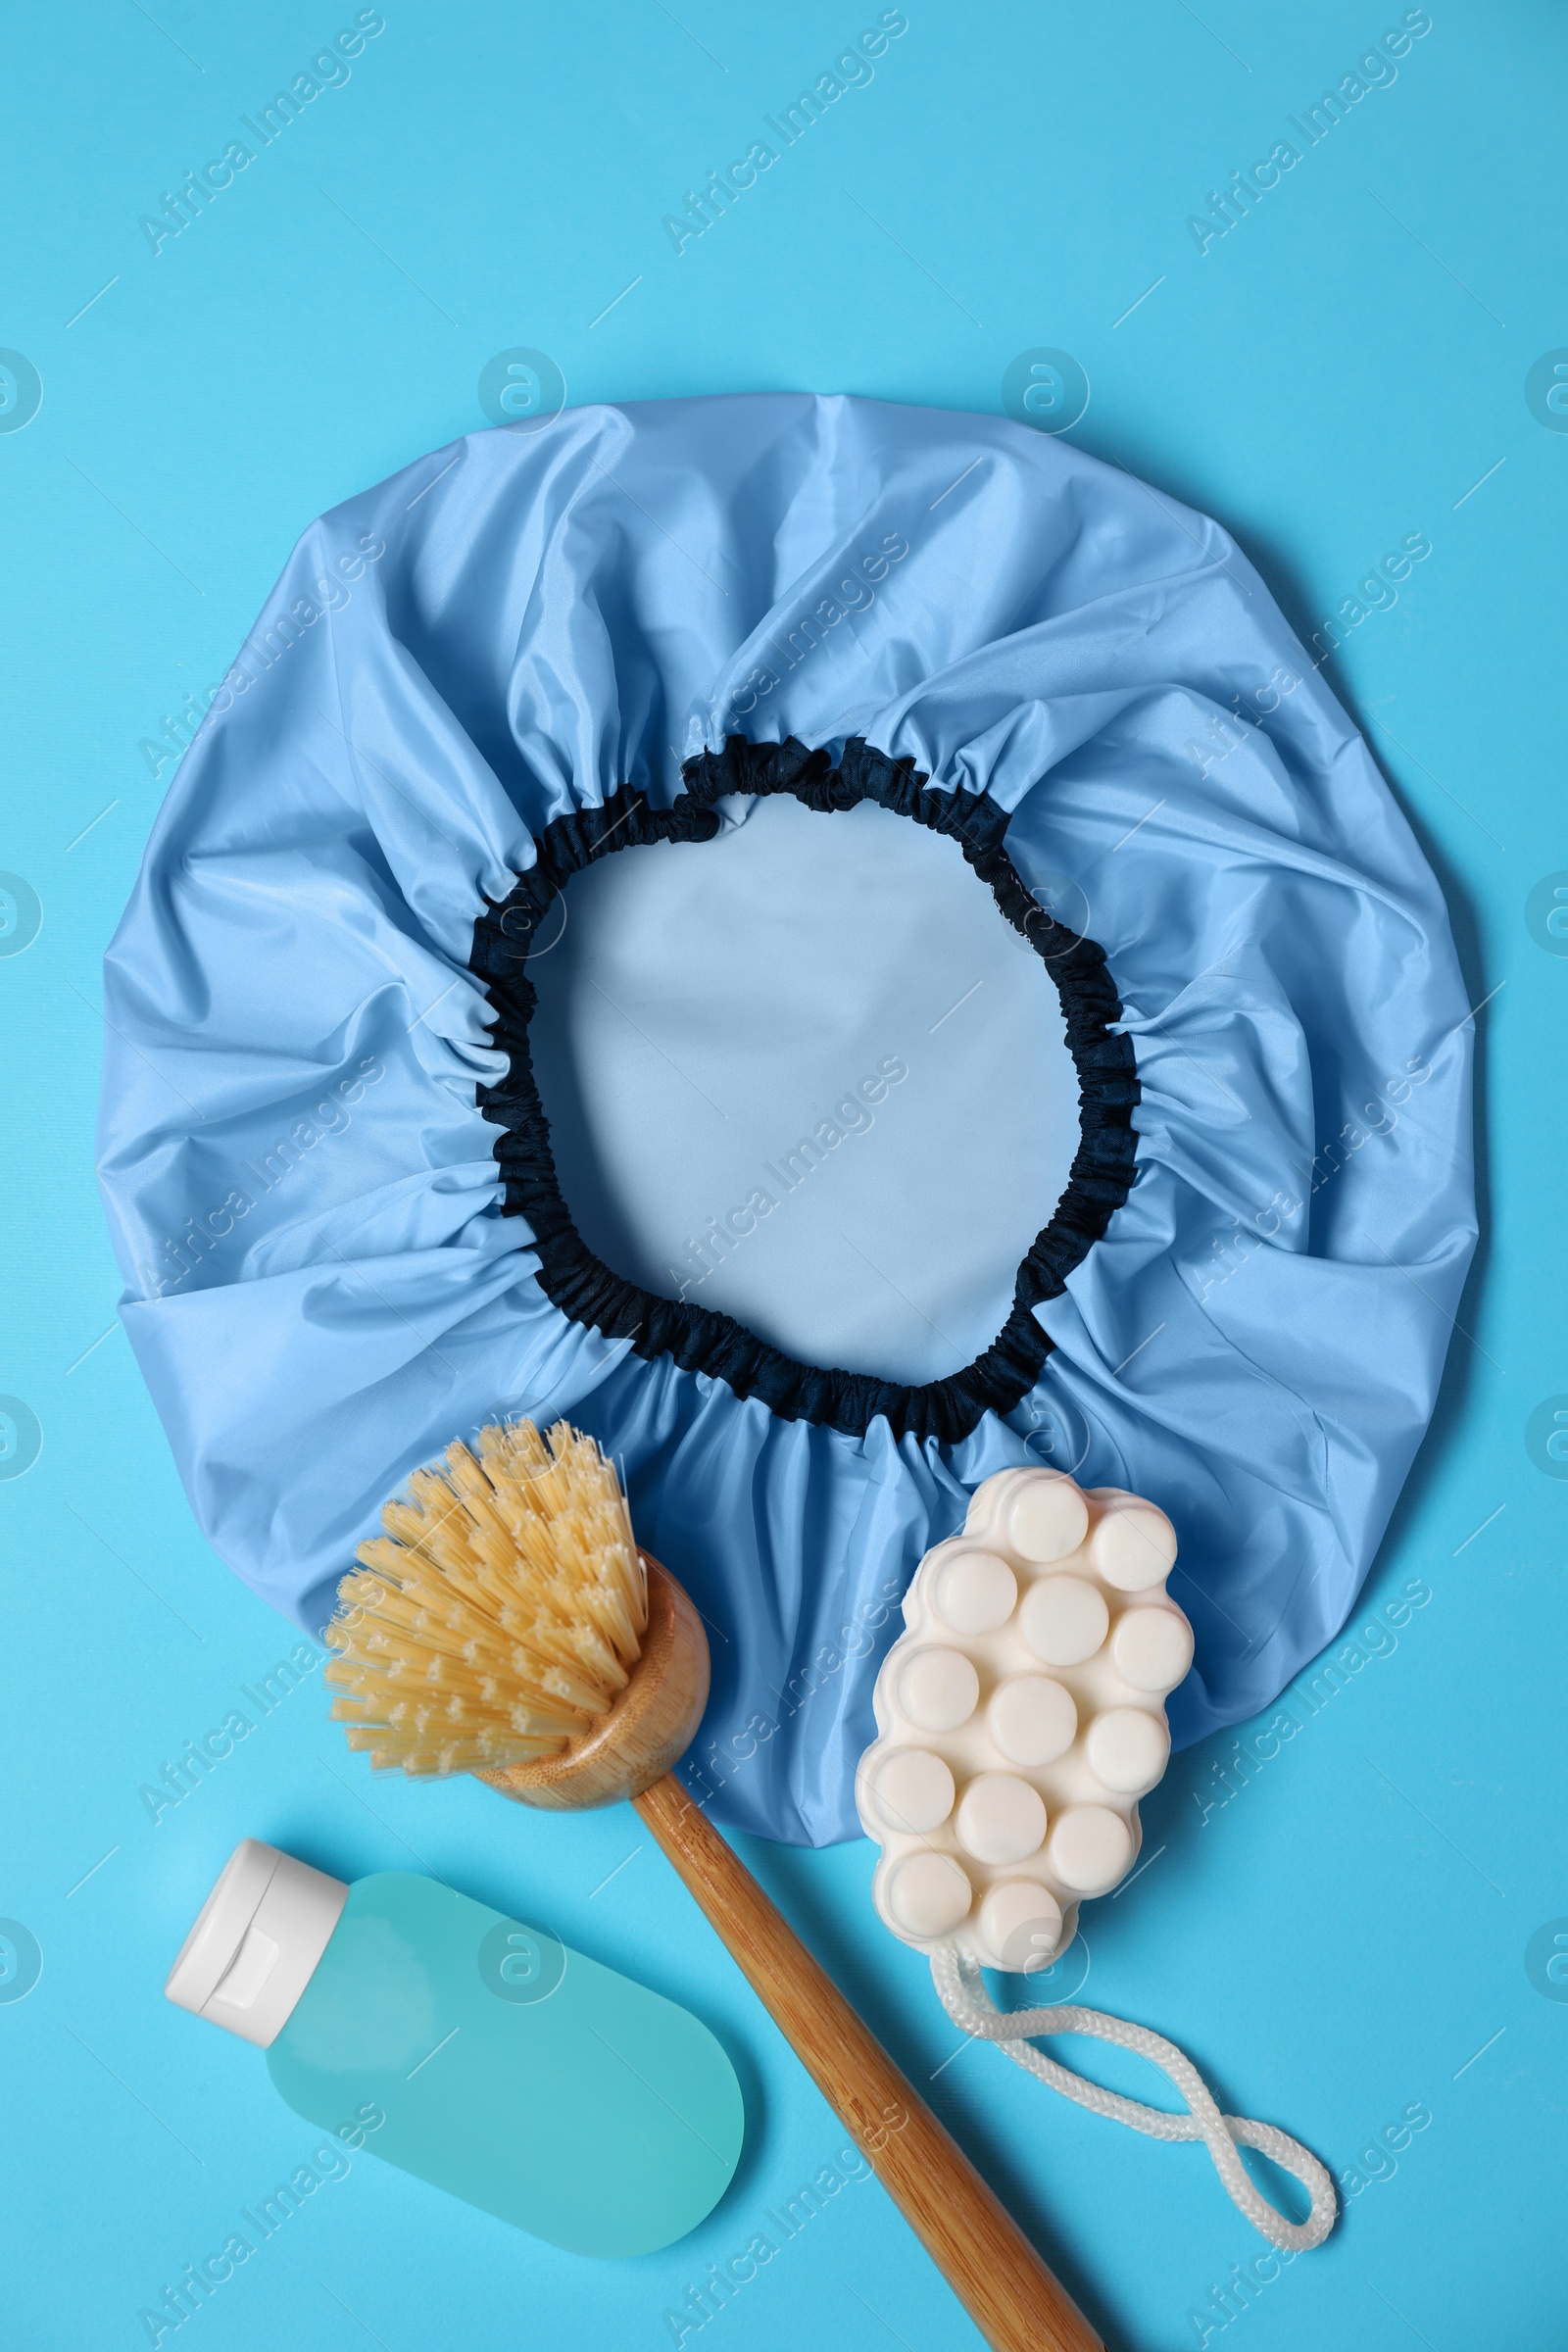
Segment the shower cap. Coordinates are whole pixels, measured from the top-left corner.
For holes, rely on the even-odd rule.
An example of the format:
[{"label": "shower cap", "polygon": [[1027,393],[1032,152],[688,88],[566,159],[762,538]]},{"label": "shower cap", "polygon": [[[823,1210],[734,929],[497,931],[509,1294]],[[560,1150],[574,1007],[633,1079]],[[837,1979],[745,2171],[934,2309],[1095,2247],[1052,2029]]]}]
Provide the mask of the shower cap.
[{"label": "shower cap", "polygon": [[1262,1708],[1346,1621],[1428,1422],[1473,1246],[1469,1013],[1440,890],[1364,745],[1236,544],[1214,522],[1051,436],[996,418],[792,393],[587,408],[468,436],[333,511],[305,534],[178,768],[108,958],[100,1173],[125,1289],[121,1311],[201,1529],[249,1586],[314,1633],[386,1498],[417,1464],[500,1413],[572,1419],[618,1461],[640,1540],[685,1583],[709,1623],[714,1682],[687,1779],[725,1823],[800,1843],[856,1836],[855,1766],[872,1737],[871,1689],[908,1577],[993,1471],[1039,1461],[1158,1501],[1181,1543],[1171,1587],[1197,1630],[1196,1666],[1170,1705],[1178,1744]]}]

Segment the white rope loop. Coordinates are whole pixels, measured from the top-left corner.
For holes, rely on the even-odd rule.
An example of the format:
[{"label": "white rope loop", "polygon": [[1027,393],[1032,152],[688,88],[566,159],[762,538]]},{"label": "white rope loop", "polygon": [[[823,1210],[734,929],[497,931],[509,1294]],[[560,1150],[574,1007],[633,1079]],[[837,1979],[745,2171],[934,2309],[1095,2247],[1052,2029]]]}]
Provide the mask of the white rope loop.
[{"label": "white rope loop", "polygon": [[[1009,2058],[1075,2102],[1160,2140],[1204,2142],[1226,2188],[1238,2208],[1275,2247],[1294,2252],[1307,2251],[1326,2239],[1337,2218],[1337,2199],[1330,2173],[1301,2144],[1270,2125],[1222,2114],[1195,2066],[1174,2044],[1150,2030],[1087,2008],[1067,2004],[1003,2013],[991,2001],[979,1965],[947,1942],[932,1952],[932,1976],[939,1996],[953,2021],[971,2035],[995,2042]],[[1187,2102],[1188,2112],[1173,2114],[1130,2100],[1083,2078],[1033,2047],[1029,2036],[1061,2034],[1090,2035],[1134,2051],[1161,2068]],[[1309,2196],[1310,2212],[1304,2224],[1290,2223],[1255,2187],[1238,2154],[1240,2145],[1255,2149],[1298,2178]]]}]

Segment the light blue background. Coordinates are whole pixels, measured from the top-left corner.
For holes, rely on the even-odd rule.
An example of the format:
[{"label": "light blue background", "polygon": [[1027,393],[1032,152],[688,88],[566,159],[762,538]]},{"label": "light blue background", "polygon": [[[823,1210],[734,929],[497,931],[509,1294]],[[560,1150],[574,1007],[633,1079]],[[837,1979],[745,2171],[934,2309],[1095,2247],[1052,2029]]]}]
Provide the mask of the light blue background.
[{"label": "light blue background", "polygon": [[[101,956],[161,793],[137,745],[222,672],[295,537],[317,512],[482,420],[474,387],[487,359],[516,344],[551,353],[576,401],[789,385],[995,412],[1008,362],[1038,345],[1070,351],[1093,386],[1077,441],[1222,519],[1308,633],[1407,532],[1426,531],[1434,554],[1330,664],[1443,875],[1480,1025],[1489,1227],[1436,1423],[1352,1630],[1419,1576],[1432,1600],[1220,1808],[1212,1773],[1233,1742],[1186,1753],[1145,1810],[1147,1870],[1089,1916],[1090,1998],[1168,2032],[1205,2064],[1225,2102],[1298,2132],[1340,2172],[1414,2100],[1434,2119],[1335,2233],[1208,2341],[1273,2347],[1557,2347],[1568,2262],[1561,2223],[1568,2010],[1526,1973],[1531,1936],[1568,1911],[1562,1841],[1563,1491],[1525,1448],[1532,1411],[1568,1388],[1560,1301],[1564,961],[1526,927],[1531,889],[1568,864],[1559,722],[1567,443],[1526,406],[1526,371],[1568,340],[1560,131],[1568,37],[1556,10],[1435,4],[1429,34],[1233,231],[1200,256],[1183,221],[1402,14],[1336,0],[1284,13],[1253,0],[972,8],[911,0],[908,33],[718,225],[676,257],[660,220],[816,75],[876,10],[622,0],[591,10],[401,7],[352,72],[155,259],[136,220],[354,17],[354,10],[98,0],[12,24],[7,176],[15,224],[1,333],[42,375],[40,413],[0,444],[9,547],[3,864],[38,892],[43,930],[0,970],[11,1060],[3,1152],[9,1267],[0,1385],[38,1416],[42,1455],[1,1491],[10,1782],[1,1908],[42,1945],[42,1979],[0,2016],[8,2118],[1,2295],[17,2352],[144,2343],[136,2314],[309,2152],[256,2054],[166,2006],[161,1978],[219,1863],[249,1832],[340,1873],[424,1866],[686,2001],[721,2032],[744,2074],[754,2132],[736,2186],[703,2232],[663,2255],[610,2270],[555,2255],[365,2159],[310,2201],[193,2323],[208,2347],[652,2346],[672,2341],[661,2313],[834,2154],[844,2137],[629,1813],[557,1820],[503,1811],[483,1788],[375,1786],[340,1744],[315,1674],[156,1827],[136,1793],[297,1639],[223,1572],[195,1534],[123,1340],[91,1166]],[[1196,2152],[1154,2147],[1065,2106],[982,2047],[958,2053],[918,1962],[874,1922],[868,1846],[748,1857],[934,2101],[1117,2345],[1161,2352],[1201,2340],[1190,2313],[1260,2247]],[[948,2350],[977,2338],[879,2188],[851,2183],[692,2345]]]}]

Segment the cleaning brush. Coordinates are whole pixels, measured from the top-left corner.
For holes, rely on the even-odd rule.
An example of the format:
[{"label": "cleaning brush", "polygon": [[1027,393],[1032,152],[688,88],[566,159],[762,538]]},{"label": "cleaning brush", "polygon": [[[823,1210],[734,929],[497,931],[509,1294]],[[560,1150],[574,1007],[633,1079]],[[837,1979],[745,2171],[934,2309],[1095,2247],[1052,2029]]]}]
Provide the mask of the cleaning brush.
[{"label": "cleaning brush", "polygon": [[383,1512],[384,1535],[362,1545],[325,1639],[338,1653],[324,1670],[351,1746],[369,1752],[372,1767],[426,1778],[470,1772],[514,1800],[563,1810],[631,1799],[726,1945],[996,2352],[1096,2352],[1101,2342],[1025,2236],[672,1772],[707,1706],[710,1659],[701,1621],[684,1590],[636,1543],[616,1473],[593,1441],[561,1422],[546,1437],[525,1421],[484,1428],[474,1449],[455,1442],[441,1469],[420,1469]]},{"label": "cleaning brush", "polygon": [[369,1751],[373,1768],[422,1776],[506,1768],[561,1751],[610,1710],[628,1685],[648,1625],[647,1580],[616,1475],[592,1440],[560,1423],[545,1442],[531,1422],[484,1428],[476,1456],[459,1440],[448,1448],[445,1474],[421,1468],[410,1480],[410,1499],[389,1501],[382,1512],[385,1534],[360,1546],[361,1567],[340,1586],[341,1612],[326,1637],[342,1653],[325,1670],[351,1747]]}]

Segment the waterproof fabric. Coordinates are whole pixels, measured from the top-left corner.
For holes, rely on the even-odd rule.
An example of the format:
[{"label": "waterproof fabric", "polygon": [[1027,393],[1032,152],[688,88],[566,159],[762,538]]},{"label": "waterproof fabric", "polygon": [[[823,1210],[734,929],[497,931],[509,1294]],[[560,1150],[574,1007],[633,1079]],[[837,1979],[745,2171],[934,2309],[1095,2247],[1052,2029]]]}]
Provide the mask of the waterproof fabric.
[{"label": "waterproof fabric", "polygon": [[[1039,1459],[1158,1499],[1182,1544],[1172,1588],[1196,1624],[1198,1662],[1170,1708],[1180,1742],[1260,1708],[1344,1624],[1428,1420],[1473,1244],[1468,1010],[1438,887],[1365,748],[1234,543],[1213,523],[1052,438],[995,419],[791,394],[591,409],[467,438],[337,510],[306,533],[178,772],[107,963],[101,1178],[126,1287],[122,1311],[200,1525],[224,1559],[274,1605],[318,1630],[355,1548],[409,1469],[500,1409],[573,1417],[617,1455],[641,1539],[685,1581],[712,1627],[713,1698],[686,1773],[729,1824],[810,1843],[856,1835],[852,1786],[896,1601],[925,1547],[959,1526],[971,1489],[999,1467]],[[1035,898],[998,908],[1069,950],[1104,985],[1073,1051],[1120,1099],[1091,1104],[1072,1183],[1100,1189],[1088,1225],[1026,1269],[996,1372],[935,1408],[789,1375],[728,1333],[632,1319],[553,1220],[527,1084],[527,916],[561,843],[600,844],[612,808],[699,837],[789,768],[831,793],[861,786]]]},{"label": "waterproof fabric", "polygon": [[[1055,970],[1003,911],[954,837],[869,799],[825,812],[784,790],[718,799],[716,834],[618,853],[621,833],[608,834],[608,853],[571,878],[532,930],[526,1046],[549,1123],[549,1149],[577,1236],[606,1266],[661,1298],[719,1310],[798,1363],[923,1386],[964,1371],[990,1350],[1013,1315],[1019,1269],[1059,1208],[1080,1148],[1079,1083]],[[737,760],[779,762],[814,799],[827,755],[751,745],[704,762],[710,780]],[[862,756],[862,776],[895,783],[894,764]],[[942,816],[956,796],[931,795],[922,805]],[[860,660],[846,627],[838,659]],[[500,910],[503,925],[525,921],[526,909]]]}]

